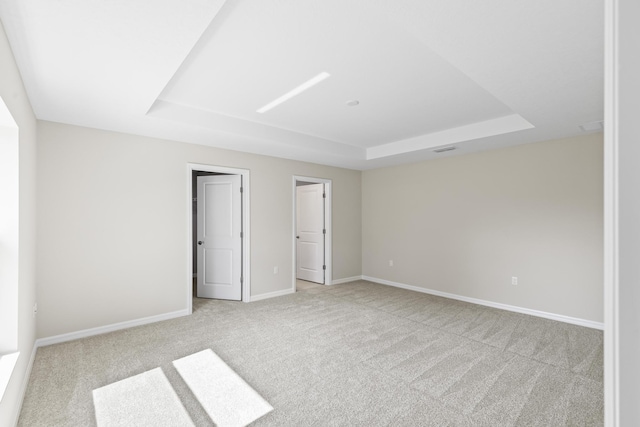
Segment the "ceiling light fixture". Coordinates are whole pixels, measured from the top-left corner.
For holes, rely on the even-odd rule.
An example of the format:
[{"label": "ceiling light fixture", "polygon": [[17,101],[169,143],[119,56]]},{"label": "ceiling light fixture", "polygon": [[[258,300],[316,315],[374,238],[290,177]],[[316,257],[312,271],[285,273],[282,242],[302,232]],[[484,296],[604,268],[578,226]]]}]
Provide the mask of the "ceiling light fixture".
[{"label": "ceiling light fixture", "polygon": [[346,102],[346,105],[350,107],[354,107],[359,105],[359,101],[357,100],[350,100]]},{"label": "ceiling light fixture", "polygon": [[314,77],[307,81],[285,94],[255,111],[259,113],[264,113],[268,111],[282,103],[296,96],[314,86],[324,80],[331,76],[326,72],[322,72]]}]

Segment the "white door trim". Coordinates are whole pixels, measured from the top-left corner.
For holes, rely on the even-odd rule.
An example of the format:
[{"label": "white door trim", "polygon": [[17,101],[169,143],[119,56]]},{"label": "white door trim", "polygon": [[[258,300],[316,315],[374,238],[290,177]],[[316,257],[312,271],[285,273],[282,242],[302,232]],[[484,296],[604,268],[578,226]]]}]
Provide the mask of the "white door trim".
[{"label": "white door trim", "polygon": [[232,168],[228,167],[193,163],[187,163],[186,173],[187,189],[186,207],[187,227],[188,232],[186,242],[186,264],[187,266],[185,275],[187,307],[188,314],[192,314],[193,264],[193,244],[192,233],[193,227],[192,196],[192,171],[199,171],[241,175],[243,184],[242,202],[243,238],[243,253],[242,258],[243,274],[242,297],[242,302],[250,302],[251,291],[250,244],[250,171],[246,169]]},{"label": "white door trim", "polygon": [[640,3],[636,0],[605,0],[605,20],[604,143],[604,390],[605,426],[610,427],[640,425],[640,411],[637,404],[640,387],[640,366],[637,362],[640,356],[640,334],[638,336],[640,296],[636,290],[639,277],[636,259],[640,249],[640,226],[637,220],[640,202],[637,196],[637,184],[640,180],[640,174],[633,159],[637,158],[637,143],[640,131],[635,121],[640,111],[638,93],[637,76],[640,69],[640,59],[637,54],[640,38],[637,28],[637,19],[640,14]]},{"label": "white door trim", "polygon": [[293,202],[292,211],[293,215],[291,241],[292,239],[292,289],[295,293],[296,285],[296,228],[297,218],[296,207],[297,203],[296,188],[297,181],[325,184],[325,226],[326,230],[324,254],[326,268],[324,284],[328,285],[332,284],[332,219],[331,215],[332,209],[332,180],[320,178],[294,175],[292,181],[292,198]]},{"label": "white door trim", "polygon": [[604,15],[605,34],[604,63],[605,73],[604,92],[604,250],[604,401],[605,425],[611,427],[620,426],[619,365],[619,306],[618,237],[618,220],[619,214],[617,197],[619,188],[617,155],[618,145],[618,69],[617,65],[618,57],[618,0],[605,0]]}]

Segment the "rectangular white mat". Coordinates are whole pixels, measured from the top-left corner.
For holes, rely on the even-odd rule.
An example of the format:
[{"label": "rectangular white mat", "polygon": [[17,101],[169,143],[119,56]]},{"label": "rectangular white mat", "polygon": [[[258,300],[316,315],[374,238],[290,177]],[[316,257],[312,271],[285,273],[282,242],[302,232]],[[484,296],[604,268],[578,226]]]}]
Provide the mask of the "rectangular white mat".
[{"label": "rectangular white mat", "polygon": [[194,426],[186,410],[160,367],[94,390],[93,397],[97,423],[98,427],[127,426],[152,426],[157,427]]},{"label": "rectangular white mat", "polygon": [[245,426],[273,410],[272,406],[265,400],[221,359],[212,350],[208,349],[177,360],[173,362],[177,370],[215,424],[220,427],[232,427]]}]

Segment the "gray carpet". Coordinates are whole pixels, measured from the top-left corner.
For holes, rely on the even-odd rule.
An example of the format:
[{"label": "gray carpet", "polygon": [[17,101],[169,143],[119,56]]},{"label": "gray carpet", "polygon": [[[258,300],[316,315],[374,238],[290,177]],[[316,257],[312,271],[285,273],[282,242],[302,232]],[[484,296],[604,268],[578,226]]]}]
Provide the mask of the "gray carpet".
[{"label": "gray carpet", "polygon": [[194,426],[179,398],[159,367],[148,371],[122,380],[94,390],[93,397],[97,423],[98,426],[121,427],[140,426],[159,427]]},{"label": "gray carpet", "polygon": [[[219,426],[230,427],[244,427],[274,409],[234,371],[210,349],[207,349],[173,362],[174,366],[214,423]],[[137,425],[143,424],[142,420]]]},{"label": "gray carpet", "polygon": [[92,426],[96,424],[92,390],[160,366],[198,427],[213,424],[172,365],[173,360],[210,348],[275,408],[252,426],[387,426],[603,426],[603,337],[600,331],[360,281],[346,284],[311,288],[286,296],[248,304],[196,299],[192,316],[41,348],[37,354],[19,422],[20,426]]}]

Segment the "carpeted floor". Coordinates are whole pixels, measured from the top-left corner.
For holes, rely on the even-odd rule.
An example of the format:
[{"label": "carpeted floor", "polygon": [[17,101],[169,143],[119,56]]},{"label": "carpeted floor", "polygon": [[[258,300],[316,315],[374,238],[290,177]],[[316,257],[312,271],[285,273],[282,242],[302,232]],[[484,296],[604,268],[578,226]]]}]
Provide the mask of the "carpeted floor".
[{"label": "carpeted floor", "polygon": [[164,372],[196,426],[213,425],[172,364],[174,360],[210,348],[275,409],[255,422],[253,426],[477,426],[603,426],[603,333],[599,331],[361,281],[332,286],[314,286],[283,297],[246,304],[234,302],[194,299],[194,315],[38,349],[19,423],[23,426],[92,426],[96,424],[92,390],[158,367]]},{"label": "carpeted floor", "polygon": [[299,291],[304,291],[309,290],[315,288],[324,286],[324,285],[312,282],[299,279],[297,279],[296,282],[296,290]]}]

